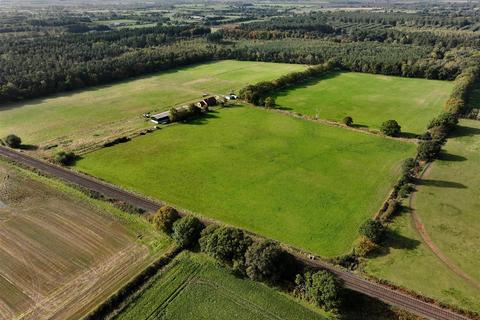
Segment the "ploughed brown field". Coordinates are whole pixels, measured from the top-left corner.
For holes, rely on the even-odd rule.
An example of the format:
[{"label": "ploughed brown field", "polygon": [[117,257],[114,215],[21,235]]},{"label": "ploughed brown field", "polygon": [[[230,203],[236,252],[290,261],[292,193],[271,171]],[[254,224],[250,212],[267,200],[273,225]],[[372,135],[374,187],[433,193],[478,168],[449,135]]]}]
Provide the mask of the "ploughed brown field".
[{"label": "ploughed brown field", "polygon": [[77,319],[116,290],[147,264],[151,256],[148,247],[136,242],[136,235],[113,216],[100,209],[93,204],[57,189],[52,186],[0,163],[0,319]]}]

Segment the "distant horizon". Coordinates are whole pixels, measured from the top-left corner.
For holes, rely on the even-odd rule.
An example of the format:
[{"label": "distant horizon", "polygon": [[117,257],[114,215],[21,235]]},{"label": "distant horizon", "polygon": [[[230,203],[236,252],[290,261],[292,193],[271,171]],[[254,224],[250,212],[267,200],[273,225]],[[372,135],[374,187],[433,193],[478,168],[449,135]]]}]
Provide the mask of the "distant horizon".
[{"label": "distant horizon", "polygon": [[[210,0],[206,1],[196,0],[191,1],[179,0],[106,0],[102,1],[98,0],[0,0],[0,6],[64,6],[68,6],[72,5],[77,6],[85,5],[106,6],[142,5],[150,6],[155,5],[160,5],[196,3],[201,4],[230,2],[235,3],[267,3],[276,4],[266,0],[249,1],[245,0],[227,0],[223,1],[219,0]],[[325,4],[343,4],[346,6],[355,6],[359,4],[363,6],[367,5],[373,7],[383,4],[392,3],[390,0],[317,0],[294,1],[288,0],[279,0],[278,2],[284,3]],[[399,4],[406,3],[410,4],[417,3],[447,2],[456,3],[462,3],[473,2],[471,1],[456,0],[451,1],[443,0],[403,0],[392,2],[395,4]],[[478,3],[480,1],[473,1],[474,3]]]}]

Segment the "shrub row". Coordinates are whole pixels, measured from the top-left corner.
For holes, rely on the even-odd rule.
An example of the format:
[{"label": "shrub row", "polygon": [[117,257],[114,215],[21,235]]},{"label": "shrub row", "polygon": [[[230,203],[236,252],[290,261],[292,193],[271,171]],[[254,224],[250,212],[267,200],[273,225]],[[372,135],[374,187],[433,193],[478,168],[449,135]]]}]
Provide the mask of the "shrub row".
[{"label": "shrub row", "polygon": [[247,276],[251,279],[271,283],[277,283],[286,278],[289,271],[293,265],[294,258],[282,249],[278,243],[267,240],[255,241],[242,230],[234,228],[211,224],[206,227],[200,220],[193,216],[189,215],[181,217],[175,209],[163,205],[151,219],[157,228],[168,233],[179,247],[186,249],[190,249],[198,247],[204,252],[216,259],[221,263],[233,269],[237,275]]},{"label": "shrub row", "polygon": [[131,140],[129,139],[131,138],[124,136],[123,137],[119,137],[111,141],[105,142],[103,146],[106,147],[110,147],[121,143],[125,143]]},{"label": "shrub row", "polygon": [[157,228],[168,233],[179,247],[187,249],[199,247],[201,251],[216,259],[220,263],[229,268],[236,276],[244,277],[274,285],[287,284],[287,287],[292,287],[295,276],[297,273],[294,294],[310,302],[329,310],[334,309],[339,305],[339,299],[340,285],[333,275],[325,271],[313,273],[309,271],[303,274],[297,274],[302,268],[294,257],[286,251],[276,242],[264,239],[255,239],[240,229],[212,224],[205,227],[199,219],[189,215],[182,218],[175,209],[163,205],[151,219]]},{"label": "shrub row", "polygon": [[241,89],[239,93],[240,98],[244,99],[248,102],[258,106],[264,106],[267,96],[273,92],[280,89],[303,82],[311,78],[320,76],[335,69],[336,64],[331,62],[317,65],[309,68],[304,71],[290,73],[272,81],[264,81],[253,85],[249,85]]},{"label": "shrub row", "polygon": [[467,68],[455,79],[454,86],[450,96],[445,105],[445,112],[430,121],[428,126],[428,130],[422,137],[423,139],[418,146],[417,153],[417,159],[421,161],[432,161],[437,157],[440,152],[442,147],[446,142],[449,133],[458,123],[458,118],[462,115],[468,113],[467,106],[467,102],[473,88],[473,84],[478,78],[480,74],[480,68],[475,66]]}]

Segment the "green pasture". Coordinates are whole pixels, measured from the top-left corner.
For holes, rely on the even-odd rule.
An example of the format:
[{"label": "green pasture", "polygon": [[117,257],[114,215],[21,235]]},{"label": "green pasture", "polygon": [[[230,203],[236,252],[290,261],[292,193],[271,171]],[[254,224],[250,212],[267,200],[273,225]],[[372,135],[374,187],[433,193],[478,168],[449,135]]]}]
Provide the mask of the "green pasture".
[{"label": "green pasture", "polygon": [[279,92],[276,97],[276,101],[279,106],[300,113],[330,120],[339,121],[347,116],[351,116],[356,124],[378,129],[384,121],[392,119],[397,120],[404,132],[419,134],[424,132],[429,121],[443,110],[444,103],[448,98],[453,86],[453,82],[406,78],[351,72],[329,74],[317,80]]},{"label": "green pasture", "polygon": [[[480,220],[478,216],[480,209],[480,177],[477,172],[480,165],[480,122],[472,120],[461,120],[459,126],[451,135],[439,160],[435,161],[426,175],[417,186],[418,192],[414,205],[428,234],[441,251],[466,273],[480,283],[480,272],[478,267],[480,238]],[[376,257],[368,262],[367,271],[375,275],[439,300],[468,309],[480,312],[480,291],[448,269],[420,240],[410,221],[410,216],[406,213],[395,221],[393,229],[397,231],[387,242],[391,245],[388,254]]]},{"label": "green pasture", "polygon": [[158,275],[152,279],[152,283],[115,318],[120,320],[165,319],[209,319],[236,319],[240,320],[295,319],[326,319],[325,317],[295,301],[291,298],[265,285],[246,279],[239,279],[207,257],[201,254],[193,254],[184,252],[174,260]]},{"label": "green pasture", "polygon": [[121,134],[129,129],[142,127],[148,125],[141,115],[146,112],[155,111],[164,111],[171,106],[202,99],[203,93],[216,94],[226,94],[233,90],[237,91],[247,84],[267,80],[273,80],[287,73],[305,69],[303,65],[234,61],[227,60],[195,65],[162,72],[157,74],[123,82],[50,97],[13,104],[0,106],[0,137],[13,133],[19,135],[27,144],[44,144],[58,142],[69,144],[73,141],[79,143],[117,134]]},{"label": "green pasture", "polygon": [[448,304],[454,305],[464,309],[480,312],[480,292],[468,284],[461,278],[448,269],[430,250],[423,242],[412,226],[411,218],[409,212],[403,212],[401,216],[395,218],[386,241],[383,245],[387,248],[367,261],[365,268],[367,273],[379,278],[387,280],[397,285],[407,288],[425,296],[433,298]]},{"label": "green pasture", "polygon": [[[480,219],[478,215],[480,211],[480,175],[478,174],[480,166],[480,122],[473,120],[461,120],[460,124],[450,137],[439,160],[434,162],[428,174],[420,183],[416,206],[419,215],[434,243],[449,257],[468,274],[476,279],[480,284],[480,269],[478,264],[480,260]],[[480,289],[477,296],[480,301]]]},{"label": "green pasture", "polygon": [[177,124],[166,127],[154,133],[134,139],[130,142],[90,153],[77,163],[78,169],[111,182],[211,218],[217,219],[314,252],[323,256],[336,256],[347,252],[356,236],[359,225],[367,218],[373,216],[385,199],[398,176],[400,163],[415,153],[415,145],[368,134],[362,134],[341,128],[326,126],[251,107],[230,107],[211,113],[208,117],[186,124]]}]

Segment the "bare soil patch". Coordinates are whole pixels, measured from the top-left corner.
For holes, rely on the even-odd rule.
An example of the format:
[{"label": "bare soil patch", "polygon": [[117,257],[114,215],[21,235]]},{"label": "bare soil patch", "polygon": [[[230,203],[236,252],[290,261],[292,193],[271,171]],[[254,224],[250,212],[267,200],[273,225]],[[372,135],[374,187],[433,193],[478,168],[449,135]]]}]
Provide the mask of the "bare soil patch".
[{"label": "bare soil patch", "polygon": [[112,216],[91,205],[26,176],[7,166],[0,164],[0,200],[4,205],[0,210],[0,290],[0,319],[60,319],[77,318],[108,296],[148,263],[149,253],[148,248],[137,243],[133,234]]}]

